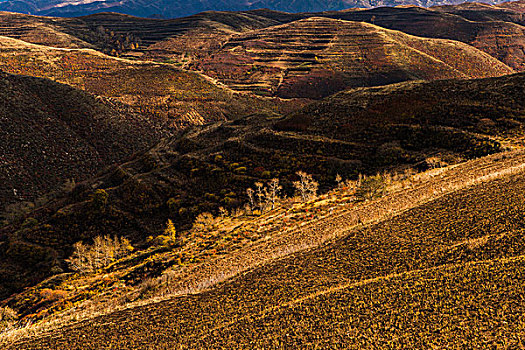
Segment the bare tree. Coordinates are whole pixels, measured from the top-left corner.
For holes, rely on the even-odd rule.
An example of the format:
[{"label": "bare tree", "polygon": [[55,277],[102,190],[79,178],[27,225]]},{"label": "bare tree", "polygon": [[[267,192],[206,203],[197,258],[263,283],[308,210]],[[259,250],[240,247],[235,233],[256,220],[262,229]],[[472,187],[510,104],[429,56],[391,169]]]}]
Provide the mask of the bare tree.
[{"label": "bare tree", "polygon": [[106,266],[130,253],[134,249],[126,238],[113,237],[107,236],[97,236],[94,240],[92,245],[86,245],[81,242],[74,243],[74,251],[71,257],[65,261],[70,264],[71,268],[79,272],[90,272]]},{"label": "bare tree", "polygon": [[16,312],[12,309],[8,307],[2,307],[4,308],[0,308],[0,334],[4,331],[9,330],[15,323],[18,319],[18,316]]},{"label": "bare tree", "polygon": [[337,184],[337,188],[339,188],[343,187],[344,184],[342,178],[339,174],[337,174],[335,180]]},{"label": "bare tree", "polygon": [[260,213],[261,215],[264,211],[265,207],[265,197],[266,197],[263,185],[264,184],[260,182],[256,182],[255,185],[256,189],[255,194],[257,198],[258,205]]},{"label": "bare tree", "polygon": [[250,213],[251,214],[253,214],[253,211],[255,207],[254,190],[251,188],[249,188],[246,190],[249,202],[248,207],[249,205]]},{"label": "bare tree", "polygon": [[312,176],[302,171],[296,172],[299,177],[299,181],[292,182],[298,194],[301,198],[303,202],[305,202],[316,198],[318,189],[318,183],[314,180]]},{"label": "bare tree", "polygon": [[279,183],[279,179],[277,178],[273,178],[268,185],[267,190],[265,187],[266,197],[267,201],[271,204],[271,209],[275,209],[275,204],[279,196],[281,189],[282,191],[282,187]]}]

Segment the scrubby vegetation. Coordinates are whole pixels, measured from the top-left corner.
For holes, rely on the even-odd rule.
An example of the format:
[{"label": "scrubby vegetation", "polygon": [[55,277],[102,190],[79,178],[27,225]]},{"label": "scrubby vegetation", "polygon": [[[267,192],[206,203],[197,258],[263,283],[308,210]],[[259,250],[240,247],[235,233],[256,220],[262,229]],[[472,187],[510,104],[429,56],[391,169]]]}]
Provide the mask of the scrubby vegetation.
[{"label": "scrubby vegetation", "polygon": [[[297,170],[310,174],[319,185],[317,194],[324,194],[337,184],[337,175],[353,181],[347,187],[357,189],[358,174],[373,176],[386,170],[403,173],[407,169],[419,171],[441,165],[454,164],[481,156],[500,152],[511,146],[518,146],[522,134],[521,117],[524,110],[522,74],[508,77],[465,82],[452,80],[427,83],[400,84],[381,88],[351,90],[284,117],[260,114],[189,129],[101,175],[95,180],[75,186],[75,190],[26,215],[37,220],[39,224],[19,230],[24,218],[15,225],[4,229],[4,235],[14,241],[50,248],[49,265],[38,276],[51,276],[50,269],[64,268],[61,262],[71,254],[73,244],[79,241],[88,241],[99,235],[126,235],[136,247],[145,244],[148,237],[156,237],[164,229],[167,218],[171,219],[179,232],[190,230],[197,215],[207,212],[219,218],[221,206],[231,214],[249,202],[253,211],[260,215],[260,203],[267,213],[272,204],[256,194],[255,183],[263,184],[259,192],[269,191],[271,179],[279,178],[280,196],[290,197],[295,194],[294,182],[300,181]],[[95,190],[103,190],[109,195],[104,210],[95,210],[92,199]],[[399,157],[388,157],[389,163],[382,158],[385,144],[398,144],[402,151]],[[21,279],[15,283],[7,278],[0,283],[13,292],[30,281]],[[215,248],[215,240],[207,241],[206,233],[201,233],[203,242],[191,247],[211,247],[222,252],[220,243]],[[251,241],[259,238],[259,231],[242,233],[242,240]],[[480,120],[490,116],[496,122],[488,129]],[[381,193],[380,181],[372,185],[372,197]],[[13,260],[13,268],[24,270],[29,267]],[[254,188],[253,203],[247,197],[246,188]],[[480,95],[471,95],[473,85]],[[194,253],[180,260],[196,258]],[[500,120],[502,114],[506,115],[507,123]],[[448,113],[442,110],[447,103]],[[381,105],[385,101],[392,105]]]},{"label": "scrubby vegetation", "polygon": [[491,56],[468,45],[458,42],[430,39],[411,36],[362,22],[353,22],[326,18],[322,15],[282,25],[249,32],[231,38],[218,48],[192,63],[192,67],[220,80],[234,89],[251,91],[266,96],[277,96],[285,98],[306,98],[319,99],[352,87],[375,86],[416,79],[428,80],[465,77],[478,78],[510,74],[515,71]]},{"label": "scrubby vegetation", "polygon": [[4,308],[0,308],[0,334],[4,332],[9,331],[13,326],[18,318],[16,313],[15,311],[8,307],[2,307]]},{"label": "scrubby vegetation", "polygon": [[96,236],[91,245],[85,245],[81,242],[78,242],[73,245],[74,251],[71,257],[66,260],[72,269],[79,272],[91,272],[107,266],[117,260],[129,254],[134,249],[126,238],[122,237]]},{"label": "scrubby vegetation", "polygon": [[[99,321],[114,319],[111,332],[94,332],[96,339],[127,348],[126,337],[111,335],[126,331],[119,325],[131,323],[150,329],[170,344],[205,344],[215,347],[242,347],[257,338],[257,346],[301,346],[307,343],[322,346],[326,338],[316,336],[318,330],[337,337],[345,344],[357,344],[362,347],[389,341],[394,334],[399,338],[392,346],[417,346],[418,341],[438,341],[441,346],[447,347],[479,331],[478,325],[493,318],[491,313],[468,312],[476,320],[466,324],[467,333],[455,332],[453,328],[440,328],[443,336],[434,338],[433,307],[443,310],[442,297],[456,295],[450,300],[449,325],[466,316],[457,305],[470,309],[501,299],[490,296],[508,293],[507,282],[516,279],[491,278],[509,274],[521,255],[522,197],[511,195],[522,191],[523,154],[518,154],[477,161],[446,169],[434,169],[425,174],[393,176],[384,197],[360,202],[354,195],[360,183],[341,179],[333,191],[310,202],[279,200],[275,209],[256,216],[249,215],[214,217],[208,214],[201,215],[191,230],[183,234],[185,242],[183,246],[155,247],[136,252],[88,278],[70,277],[55,281],[51,280],[11,301],[11,305],[20,307],[34,292],[49,308],[40,314],[49,316],[62,309],[62,317],[70,317],[83,308],[91,311],[116,308],[126,301],[199,291],[200,294],[121,311],[82,323],[81,327],[68,330],[68,340],[81,339],[85,347],[84,332],[91,332]],[[309,242],[313,249],[297,253],[282,251],[286,258],[262,265],[223,285],[213,286],[229,276],[228,264],[239,258],[257,266],[259,259],[271,259],[264,249],[278,253],[276,246],[292,248],[295,243]],[[145,316],[130,322],[130,314],[142,313],[161,318],[164,322],[151,324]],[[39,346],[60,346],[60,339],[52,337],[38,338]],[[70,307],[86,297],[98,306],[91,310],[87,304],[79,303],[75,311]],[[401,295],[421,305],[405,310]],[[423,323],[415,328],[395,327],[400,322]],[[195,323],[195,313],[203,310],[210,316]],[[355,337],[344,327],[349,323],[363,337]],[[479,287],[487,277],[490,281],[490,290]],[[501,324],[501,334],[513,334],[511,329]],[[327,235],[329,244],[319,244],[320,235]],[[448,192],[446,185],[454,192],[441,196],[437,189]],[[247,240],[250,226],[254,228],[252,240]],[[185,325],[185,319],[191,319],[192,332]],[[471,175],[478,181],[468,188]],[[56,283],[51,292],[46,289],[51,283]],[[392,324],[387,330],[379,327],[384,324]],[[509,302],[519,294],[511,292]],[[383,216],[379,216],[378,208],[383,206]],[[265,338],[253,337],[262,331]],[[83,288],[89,280],[89,293]],[[423,329],[429,331],[422,336],[418,331]],[[455,186],[468,187],[458,192]],[[339,233],[330,241],[334,230]],[[429,202],[423,198],[438,198]]]}]

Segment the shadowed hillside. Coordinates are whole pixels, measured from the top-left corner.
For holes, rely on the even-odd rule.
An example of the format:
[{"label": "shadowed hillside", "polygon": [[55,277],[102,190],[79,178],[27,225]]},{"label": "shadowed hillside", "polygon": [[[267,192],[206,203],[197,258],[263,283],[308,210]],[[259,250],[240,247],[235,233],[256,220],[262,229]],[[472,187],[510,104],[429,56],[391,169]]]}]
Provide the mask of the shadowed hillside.
[{"label": "shadowed hillside", "polygon": [[418,38],[365,23],[351,22],[315,17],[232,37],[220,50],[196,63],[195,68],[225,83],[235,90],[245,90],[287,98],[299,97],[310,98],[322,98],[349,87],[381,85],[409,80],[430,80],[450,78],[485,77],[509,74],[512,70],[492,57],[469,46],[456,42]]},{"label": "shadowed hillside", "polygon": [[[384,87],[350,90],[308,107],[283,119],[278,119],[273,115],[254,115],[236,120],[187,129],[129,162],[108,171],[101,177],[80,185],[66,196],[30,214],[38,223],[30,228],[18,226],[3,228],[4,250],[19,240],[48,247],[59,257],[70,255],[70,245],[79,240],[105,233],[120,234],[124,232],[135,242],[143,242],[146,236],[158,234],[168,217],[173,218],[179,228],[186,228],[196,215],[205,211],[217,212],[219,205],[231,209],[243,205],[246,189],[256,181],[279,177],[282,181],[285,193],[291,194],[296,170],[301,169],[314,175],[324,191],[333,185],[337,173],[349,178],[363,172],[374,173],[381,170],[409,166],[424,170],[437,161],[442,165],[501,151],[504,136],[511,140],[522,136],[522,119],[525,108],[523,74],[505,77],[470,81],[447,81],[406,83]],[[102,211],[93,205],[93,195],[96,188],[107,191],[107,204]],[[10,290],[28,283],[23,279],[4,285]],[[26,268],[23,261],[18,261],[18,269]]]},{"label": "shadowed hillside", "polygon": [[39,196],[56,189],[68,180],[82,181],[94,175],[107,166],[124,161],[136,152],[144,150],[156,144],[168,132],[161,130],[160,125],[134,113],[124,105],[98,98],[70,87],[43,79],[16,76],[0,73],[0,93],[3,102],[0,111],[0,178],[0,212],[9,203],[32,200]]}]

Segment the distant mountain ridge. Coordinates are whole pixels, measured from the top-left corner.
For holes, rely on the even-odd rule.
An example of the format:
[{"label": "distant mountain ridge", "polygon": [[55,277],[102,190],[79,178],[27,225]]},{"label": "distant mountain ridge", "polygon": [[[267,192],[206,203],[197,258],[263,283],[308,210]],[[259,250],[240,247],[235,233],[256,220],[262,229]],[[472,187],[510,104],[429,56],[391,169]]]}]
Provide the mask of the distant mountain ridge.
[{"label": "distant mountain ridge", "polygon": [[[185,16],[204,11],[216,10],[227,11],[235,11],[266,8],[282,11],[293,12],[312,12],[342,10],[352,8],[369,8],[385,6],[401,6],[412,5],[424,7],[443,5],[453,5],[463,3],[463,0],[296,0],[292,1],[280,0],[258,0],[254,1],[244,0],[240,1],[232,0],[185,0],[176,2],[167,0],[146,1],[142,0],[7,0],[0,3],[0,11],[8,11],[39,15],[68,17],[77,16],[109,11],[144,17],[157,17],[172,18]],[[495,4],[502,2],[497,0],[485,0],[484,3]]]}]

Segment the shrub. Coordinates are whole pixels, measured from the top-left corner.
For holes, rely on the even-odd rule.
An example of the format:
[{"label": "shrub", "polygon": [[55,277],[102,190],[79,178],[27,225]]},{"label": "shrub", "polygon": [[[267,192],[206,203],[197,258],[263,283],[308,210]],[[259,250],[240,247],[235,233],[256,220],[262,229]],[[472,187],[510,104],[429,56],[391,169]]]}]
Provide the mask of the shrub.
[{"label": "shrub", "polygon": [[356,199],[364,201],[365,200],[370,200],[376,198],[382,197],[384,195],[386,188],[386,182],[383,176],[379,175],[367,177],[362,177],[359,182],[358,186],[355,192]]},{"label": "shrub", "polygon": [[46,266],[50,268],[56,263],[57,255],[55,251],[51,248],[23,241],[15,240],[9,243],[6,255],[12,259],[26,266],[33,266],[38,264],[40,266]]},{"label": "shrub", "polygon": [[15,311],[8,307],[3,307],[5,308],[0,308],[0,333],[12,327],[17,320],[18,319],[17,315]]},{"label": "shrub", "polygon": [[376,156],[379,164],[384,165],[395,164],[402,160],[405,156],[406,151],[400,146],[399,142],[389,142],[391,143],[386,143],[382,145],[378,148]]},{"label": "shrub", "polygon": [[107,192],[103,189],[97,189],[93,194],[91,198],[91,202],[95,210],[102,212],[104,212],[106,208],[109,196]]},{"label": "shrub", "polygon": [[247,169],[246,167],[238,167],[234,169],[234,172],[237,174],[242,174],[246,173]]},{"label": "shrub", "polygon": [[161,246],[170,246],[178,244],[180,244],[180,240],[181,238],[179,233],[178,233],[172,220],[168,219],[165,230],[164,231],[162,235],[160,235],[150,240],[155,244]]},{"label": "shrub", "polygon": [[170,213],[174,214],[174,213],[178,212],[181,202],[181,201],[174,198],[170,198],[167,202],[167,205],[169,209]]},{"label": "shrub", "polygon": [[21,226],[21,228],[29,228],[27,229],[33,228],[37,226],[39,222],[34,218],[30,217],[26,219]]},{"label": "shrub", "polygon": [[197,231],[210,231],[217,222],[217,219],[211,214],[207,212],[205,212],[197,216],[193,225],[193,229]]},{"label": "shrub", "polygon": [[42,301],[49,302],[53,302],[65,299],[68,295],[68,291],[58,290],[54,290],[47,288],[45,288],[41,290],[39,294],[42,299]]}]

